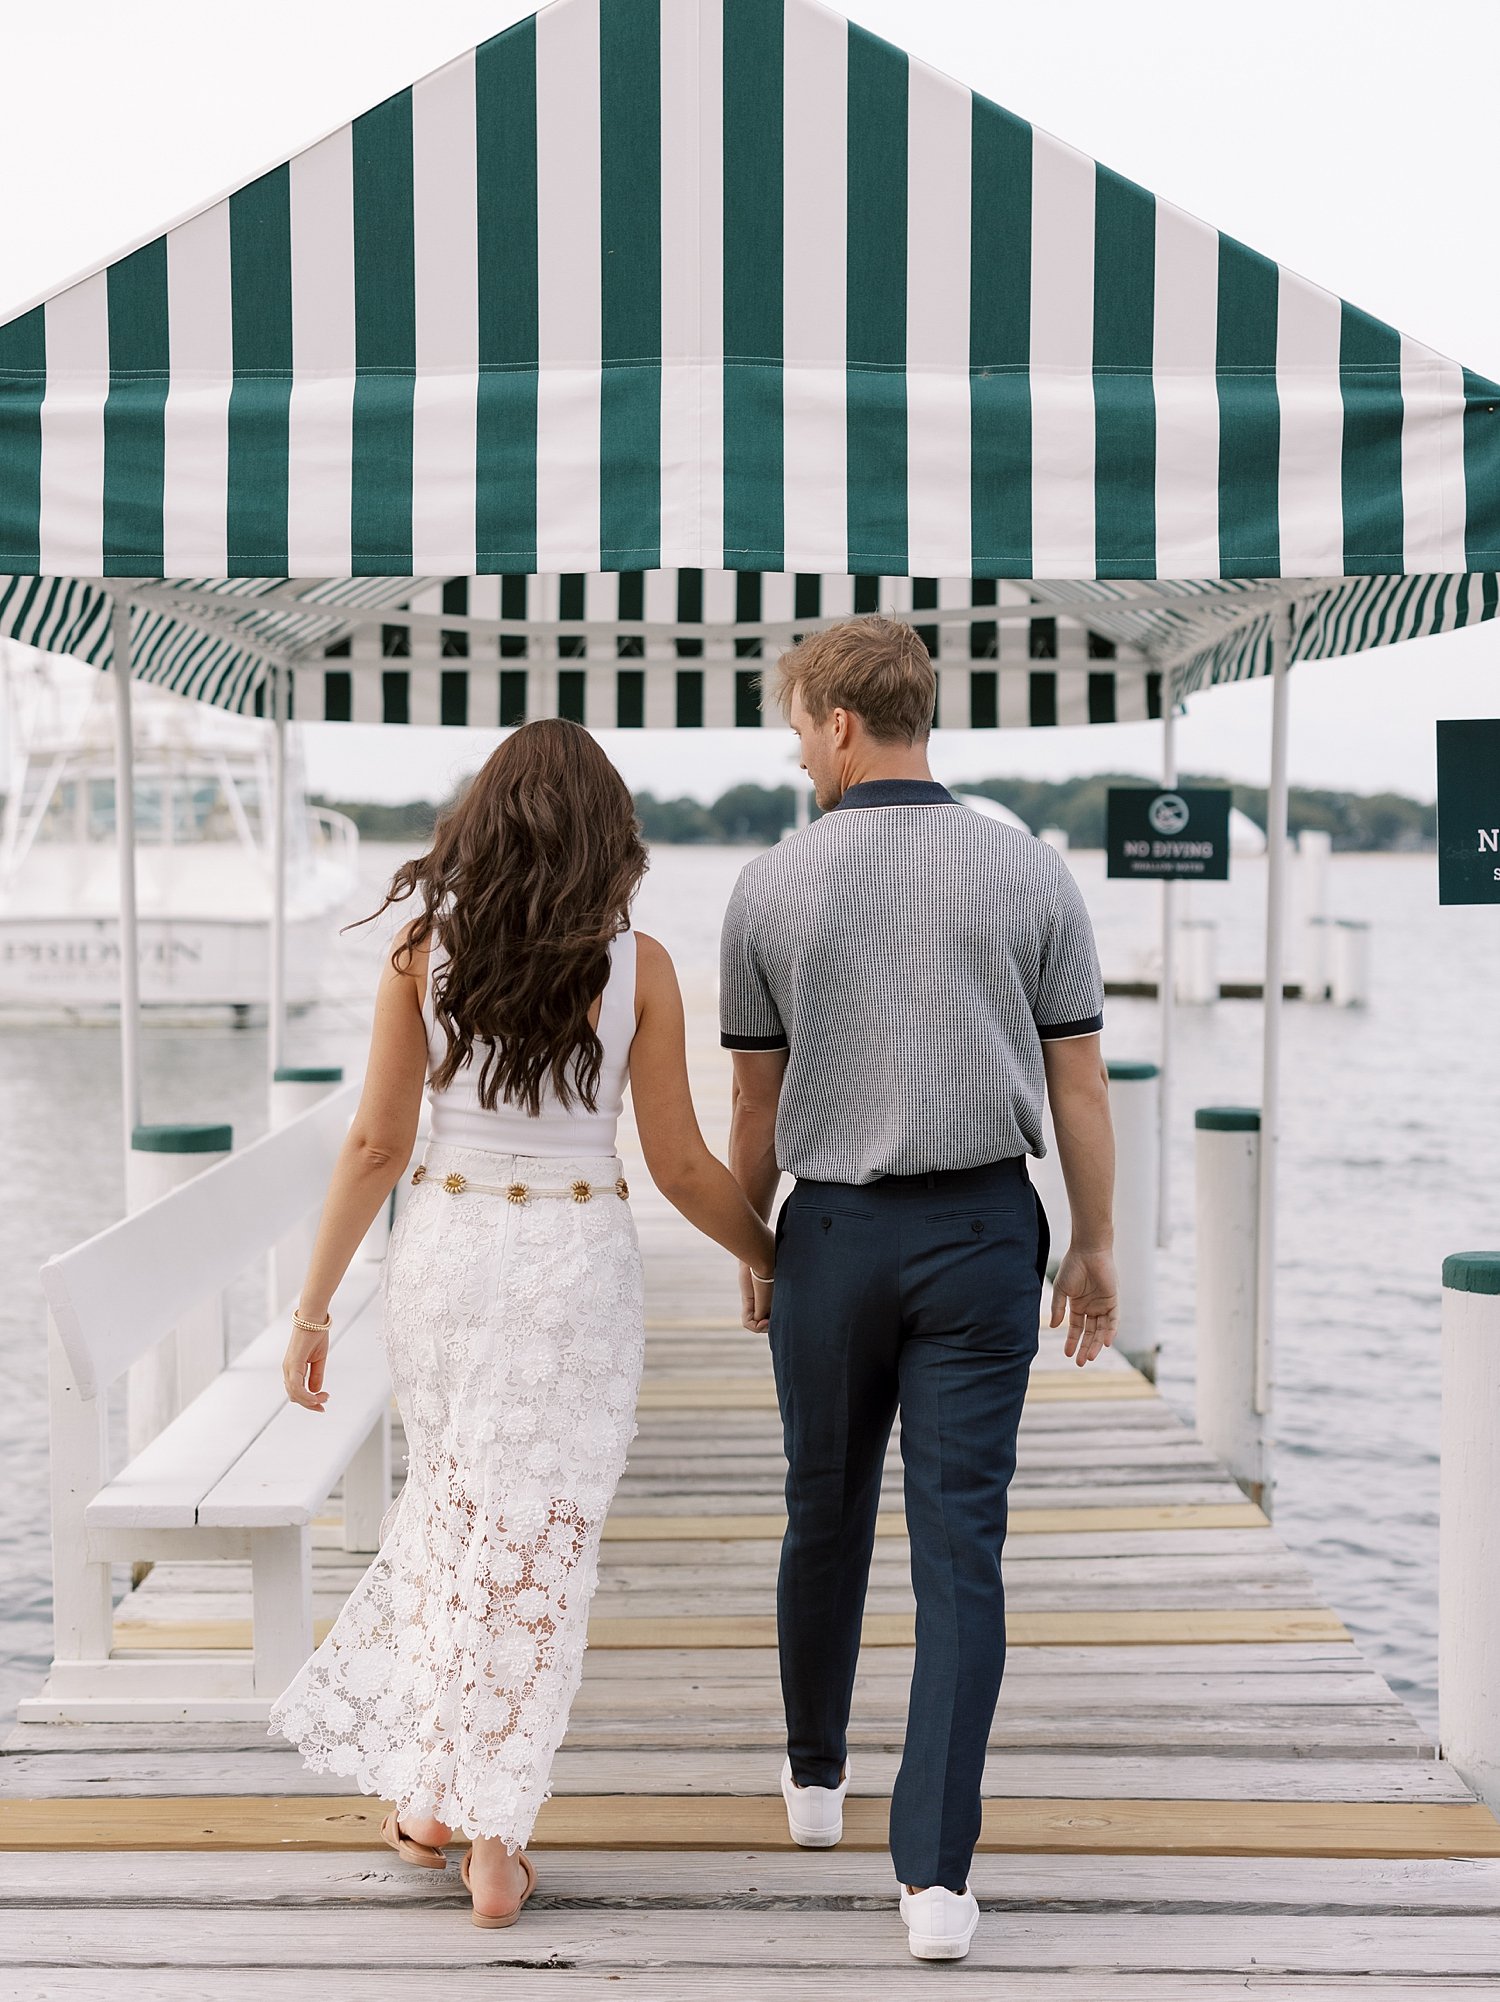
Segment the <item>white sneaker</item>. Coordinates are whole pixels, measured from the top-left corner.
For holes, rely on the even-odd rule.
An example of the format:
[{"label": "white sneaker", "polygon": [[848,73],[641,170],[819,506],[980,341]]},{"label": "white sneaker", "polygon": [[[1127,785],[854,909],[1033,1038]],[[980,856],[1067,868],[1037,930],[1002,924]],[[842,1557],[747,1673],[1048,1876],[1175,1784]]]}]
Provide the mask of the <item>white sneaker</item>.
[{"label": "white sneaker", "polygon": [[959,1895],[939,1886],[912,1893],[903,1887],[900,1899],[900,1914],[908,1927],[910,1951],[915,1958],[930,1960],[958,1960],[967,1956],[979,1920],[979,1907],[972,1893],[966,1889]]},{"label": "white sneaker", "polygon": [[799,1786],[794,1782],[789,1759],[783,1765],[781,1785],[787,1811],[789,1831],[794,1842],[803,1848],[831,1848],[840,1841],[843,1830],[843,1804],[849,1777],[849,1767],[846,1760],[843,1778],[838,1787],[833,1789],[816,1786]]}]

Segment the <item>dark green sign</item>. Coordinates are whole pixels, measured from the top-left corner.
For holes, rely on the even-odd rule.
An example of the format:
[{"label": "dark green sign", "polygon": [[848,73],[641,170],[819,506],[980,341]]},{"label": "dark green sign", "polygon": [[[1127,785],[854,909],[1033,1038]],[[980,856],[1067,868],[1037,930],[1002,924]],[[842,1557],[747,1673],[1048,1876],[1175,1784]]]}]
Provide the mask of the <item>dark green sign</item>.
[{"label": "dark green sign", "polygon": [[1107,794],[1107,873],[1110,878],[1226,880],[1229,874],[1229,821],[1231,794],[1228,788],[1184,788],[1156,791],[1143,787],[1111,787]]},{"label": "dark green sign", "polygon": [[1500,719],[1437,721],[1437,829],[1440,904],[1500,903]]}]

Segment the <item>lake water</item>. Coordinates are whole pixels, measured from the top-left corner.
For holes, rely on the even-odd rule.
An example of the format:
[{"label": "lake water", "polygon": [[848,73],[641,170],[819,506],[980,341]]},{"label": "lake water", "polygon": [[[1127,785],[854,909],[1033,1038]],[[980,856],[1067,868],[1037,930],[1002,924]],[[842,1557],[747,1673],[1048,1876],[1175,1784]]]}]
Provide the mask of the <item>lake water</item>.
[{"label": "lake water", "polygon": [[[1439,910],[1432,857],[1335,856],[1331,871],[1331,912],[1372,924],[1372,998],[1366,1010],[1290,1005],[1285,1028],[1276,1523],[1372,1658],[1429,1723],[1435,1720],[1439,1273],[1446,1252],[1500,1244],[1500,1051],[1495,1032],[1500,981],[1500,910]],[[0,1440],[7,1477],[0,1545],[0,1718],[43,1677],[50,1646],[44,1323],[38,1264],[110,1222],[121,1210],[117,1034],[109,1028],[7,1027],[0,1020],[0,1128],[7,1140],[0,1222],[0,1357],[6,1393]],[[1163,1390],[1189,1416],[1192,1396],[1192,1109],[1201,1103],[1256,1102],[1261,1022],[1257,1003],[1180,1010],[1171,1164],[1176,1232],[1162,1272]],[[264,1033],[218,1023],[146,1030],[145,1107],[150,1119],[229,1118],[242,1145],[264,1129]],[[746,850],[659,848],[640,899],[638,921],[677,955],[689,996],[710,1002],[720,912]],[[329,960],[325,1003],[291,1025],[294,1061],[341,1061],[357,1075],[380,941],[372,929],[344,937]],[[1107,974],[1138,978],[1155,943],[1156,887],[1106,882],[1100,855],[1070,857],[1094,918]],[[1223,978],[1257,978],[1265,863],[1238,859],[1231,884],[1193,887],[1190,914],[1219,922]],[[1146,1000],[1109,1003],[1105,1050],[1116,1058],[1156,1055],[1156,1006]],[[373,889],[403,851],[366,844],[362,874]]]}]

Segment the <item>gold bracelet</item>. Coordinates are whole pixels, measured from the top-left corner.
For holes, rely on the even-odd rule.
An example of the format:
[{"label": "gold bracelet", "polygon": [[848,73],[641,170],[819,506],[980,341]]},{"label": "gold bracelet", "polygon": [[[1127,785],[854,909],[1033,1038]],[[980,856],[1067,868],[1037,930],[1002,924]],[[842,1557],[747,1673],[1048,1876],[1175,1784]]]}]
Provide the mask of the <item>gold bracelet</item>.
[{"label": "gold bracelet", "polygon": [[321,1333],[327,1333],[331,1328],[331,1315],[321,1323],[314,1322],[303,1317],[298,1310],[293,1309],[292,1318],[294,1327],[308,1332]]},{"label": "gold bracelet", "polygon": [[754,1274],[752,1269],[750,1276],[755,1283],[768,1286],[774,1285],[774,1274],[769,1277],[763,1277],[760,1275]]}]

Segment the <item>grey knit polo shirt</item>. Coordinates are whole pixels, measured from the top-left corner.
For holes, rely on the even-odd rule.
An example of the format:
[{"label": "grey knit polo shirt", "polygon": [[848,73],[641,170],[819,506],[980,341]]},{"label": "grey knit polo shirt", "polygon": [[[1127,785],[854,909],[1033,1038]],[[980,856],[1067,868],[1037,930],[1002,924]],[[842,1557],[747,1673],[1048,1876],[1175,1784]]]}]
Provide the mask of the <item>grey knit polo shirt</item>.
[{"label": "grey knit polo shirt", "polygon": [[1098,1034],[1102,1026],[1103,989],[1092,932],[1080,893],[1061,857],[1047,844],[961,805],[940,784],[905,780],[869,782],[850,788],[836,809],[752,861],[742,870],[725,915],[721,954],[721,1041],[732,1050],[788,1049],[776,1127],[777,1163],[795,1177],[842,1183],[981,1165],[1027,1153],[1042,1155],[1043,1040]]}]

